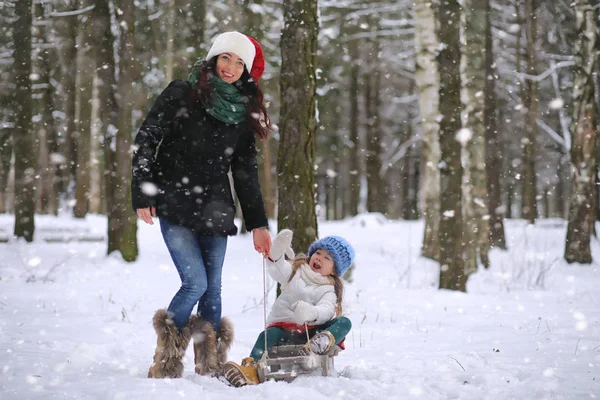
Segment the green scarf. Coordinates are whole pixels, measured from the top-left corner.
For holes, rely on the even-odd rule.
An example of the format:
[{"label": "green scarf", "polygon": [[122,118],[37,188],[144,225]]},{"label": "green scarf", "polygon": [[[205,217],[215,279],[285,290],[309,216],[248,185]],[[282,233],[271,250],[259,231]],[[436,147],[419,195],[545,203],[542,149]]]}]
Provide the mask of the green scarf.
[{"label": "green scarf", "polygon": [[[212,96],[209,101],[203,101],[203,105],[208,113],[220,121],[230,124],[237,124],[246,120],[246,104],[243,100],[241,93],[237,87],[231,84],[225,82],[215,75],[210,79],[210,83],[213,88]],[[199,79],[199,68],[204,60],[198,60],[194,65],[187,79],[193,87]]]}]

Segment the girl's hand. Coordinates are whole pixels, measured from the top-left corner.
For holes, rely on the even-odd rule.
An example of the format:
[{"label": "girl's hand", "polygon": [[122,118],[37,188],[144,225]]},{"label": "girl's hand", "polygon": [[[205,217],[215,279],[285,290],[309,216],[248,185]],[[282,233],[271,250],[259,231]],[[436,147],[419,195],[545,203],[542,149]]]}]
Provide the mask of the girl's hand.
[{"label": "girl's hand", "polygon": [[271,249],[271,238],[267,229],[263,227],[264,228],[257,228],[252,230],[254,246],[255,250],[263,255],[265,258],[269,256]]},{"label": "girl's hand", "polygon": [[274,238],[270,254],[270,258],[275,261],[279,260],[285,254],[290,259],[294,259],[295,255],[291,245],[293,233],[290,229],[284,229],[279,232],[279,234]]},{"label": "girl's hand", "polygon": [[315,322],[318,317],[318,312],[317,308],[313,305],[301,300],[300,300],[295,303],[291,306],[294,310],[293,318],[294,322],[298,325],[302,325],[306,323],[310,324]]},{"label": "girl's hand", "polygon": [[154,223],[152,219],[152,217],[156,217],[156,208],[154,207],[150,207],[146,208],[141,208],[136,210],[136,213],[140,219],[141,219],[148,224],[153,225]]}]

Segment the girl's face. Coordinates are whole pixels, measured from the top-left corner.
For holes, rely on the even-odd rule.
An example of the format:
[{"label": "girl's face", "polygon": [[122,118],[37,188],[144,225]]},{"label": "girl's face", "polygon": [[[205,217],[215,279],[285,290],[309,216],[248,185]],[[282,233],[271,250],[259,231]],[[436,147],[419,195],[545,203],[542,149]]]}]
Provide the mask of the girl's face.
[{"label": "girl's face", "polygon": [[239,80],[244,70],[245,66],[243,60],[239,57],[233,53],[223,53],[218,56],[216,66],[216,72],[218,77],[222,80],[227,83],[232,84]]},{"label": "girl's face", "polygon": [[330,254],[327,250],[323,249],[317,249],[310,258],[309,263],[310,268],[314,271],[319,273],[324,276],[328,276],[333,275],[334,271],[334,262]]}]

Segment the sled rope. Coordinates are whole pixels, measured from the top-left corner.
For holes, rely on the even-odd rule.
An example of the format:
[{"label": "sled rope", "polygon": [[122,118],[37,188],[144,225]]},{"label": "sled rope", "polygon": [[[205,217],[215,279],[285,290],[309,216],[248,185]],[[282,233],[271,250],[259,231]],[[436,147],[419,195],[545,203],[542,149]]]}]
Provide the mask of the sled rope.
[{"label": "sled rope", "polygon": [[263,359],[268,358],[267,343],[267,336],[266,332],[267,328],[267,301],[266,278],[266,260],[263,256],[263,313],[264,333],[265,331],[264,338],[264,348],[265,350],[263,354]]},{"label": "sled rope", "polygon": [[[289,284],[288,283],[287,288],[292,296],[295,300],[297,303],[299,300],[298,295],[297,297]],[[304,326],[307,339],[307,343],[310,339],[307,323],[306,322],[302,325]],[[277,265],[276,263],[275,265],[277,268],[277,270],[282,278],[283,281],[285,281],[285,278],[283,274]],[[264,261],[264,267],[266,270],[266,261]],[[285,258],[285,255],[281,256]]]}]

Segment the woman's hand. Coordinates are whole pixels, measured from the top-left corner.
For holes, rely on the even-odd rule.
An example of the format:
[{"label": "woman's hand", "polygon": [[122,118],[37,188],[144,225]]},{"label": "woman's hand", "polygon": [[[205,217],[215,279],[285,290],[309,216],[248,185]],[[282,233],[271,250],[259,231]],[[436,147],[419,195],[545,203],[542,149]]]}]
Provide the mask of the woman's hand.
[{"label": "woman's hand", "polygon": [[270,235],[267,229],[263,227],[264,228],[257,228],[252,230],[254,246],[255,250],[263,255],[263,257],[268,257],[270,253],[271,249],[271,244],[272,244]]},{"label": "woman's hand", "polygon": [[138,217],[148,224],[153,225],[154,223],[152,219],[152,217],[156,217],[156,207],[149,207],[147,208],[141,208],[136,210]]}]

